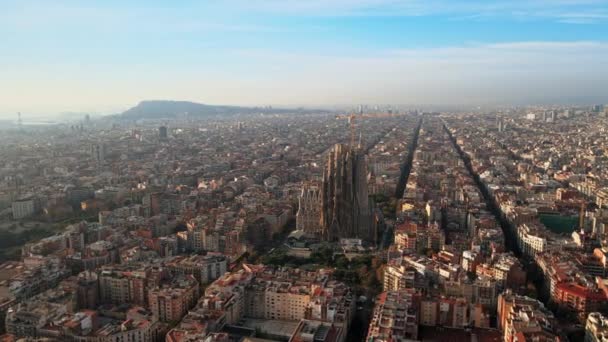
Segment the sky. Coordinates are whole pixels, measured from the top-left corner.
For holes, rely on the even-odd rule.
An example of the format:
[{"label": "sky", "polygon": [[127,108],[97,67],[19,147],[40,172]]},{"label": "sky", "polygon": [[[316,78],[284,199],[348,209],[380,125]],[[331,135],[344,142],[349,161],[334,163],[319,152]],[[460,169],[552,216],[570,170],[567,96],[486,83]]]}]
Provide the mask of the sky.
[{"label": "sky", "polygon": [[294,106],[321,106],[371,104],[414,105],[499,105],[608,103],[608,0],[234,0],[166,1],[0,0],[0,118],[12,118],[19,112],[40,116],[67,112],[116,113],[147,99],[187,100],[211,104]]}]

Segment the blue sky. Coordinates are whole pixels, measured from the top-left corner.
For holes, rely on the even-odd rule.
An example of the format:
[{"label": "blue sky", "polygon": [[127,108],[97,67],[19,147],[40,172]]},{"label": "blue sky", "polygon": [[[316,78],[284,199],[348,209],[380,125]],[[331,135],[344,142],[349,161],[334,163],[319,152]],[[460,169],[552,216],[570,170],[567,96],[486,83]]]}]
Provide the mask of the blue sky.
[{"label": "blue sky", "polygon": [[607,102],[608,58],[608,1],[586,0],[527,0],[471,1],[437,0],[312,0],[94,1],[58,1],[2,0],[0,6],[0,115],[14,116],[14,112],[49,114],[67,111],[109,113],[124,109],[144,99],[177,99],[219,104],[260,105],[297,105],[412,104],[466,105]]}]

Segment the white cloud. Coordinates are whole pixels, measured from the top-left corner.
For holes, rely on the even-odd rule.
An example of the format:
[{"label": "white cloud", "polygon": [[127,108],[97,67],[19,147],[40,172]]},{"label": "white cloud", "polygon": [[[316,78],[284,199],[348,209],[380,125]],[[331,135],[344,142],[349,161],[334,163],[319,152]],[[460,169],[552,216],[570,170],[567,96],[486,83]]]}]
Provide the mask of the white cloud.
[{"label": "white cloud", "polygon": [[28,104],[29,108],[20,107],[21,111],[35,110],[70,111],[93,110],[98,106],[127,106],[144,99],[185,99],[209,103],[253,105],[327,105],[364,103],[462,105],[595,102],[608,102],[604,84],[608,77],[608,43],[596,41],[553,42],[549,41],[524,42],[482,44],[422,49],[409,49],[380,51],[372,56],[331,56],[320,54],[303,54],[261,50],[236,50],[231,53],[246,61],[241,67],[248,70],[230,70],[205,63],[160,69],[153,65],[137,67],[80,67],[68,65],[52,70],[36,67],[29,70],[7,70],[0,81],[0,102],[3,106],[0,111],[14,110],[18,104]]},{"label": "white cloud", "polygon": [[36,0],[24,0],[20,2],[12,2],[8,0],[8,4],[0,4],[0,28],[5,27],[18,30],[38,30],[45,29],[56,30],[62,28],[76,28],[87,31],[105,31],[114,33],[137,32],[218,32],[273,32],[276,28],[257,23],[253,24],[238,22],[231,22],[197,7],[185,9],[179,7],[147,6],[139,8],[131,6],[127,3],[123,6],[114,6],[101,2],[81,2],[59,1],[52,2]]},{"label": "white cloud", "polygon": [[232,6],[250,11],[278,13],[293,15],[310,16],[419,16],[437,14],[451,15],[455,18],[471,20],[498,17],[512,17],[520,19],[539,19],[546,18],[565,23],[594,23],[608,20],[608,3],[604,0],[499,0],[493,1],[477,0],[454,1],[450,0],[307,0],[227,0]]},{"label": "white cloud", "polygon": [[23,27],[50,24],[61,24],[66,22],[87,23],[91,25],[111,25],[136,21],[141,23],[142,19],[151,18],[161,23],[179,24],[177,19],[184,18],[188,21],[198,18],[203,22],[211,20],[210,27],[216,29],[228,28],[230,30],[240,26],[247,27],[247,25],[229,25],[220,21],[214,22],[215,17],[226,13],[237,14],[267,13],[300,16],[418,16],[440,14],[468,20],[492,17],[513,17],[523,19],[548,18],[561,22],[575,22],[594,23],[608,20],[608,1],[604,0],[465,0],[458,1],[452,0],[228,0],[216,2],[201,2],[187,8],[164,5],[160,2],[138,7],[128,3],[121,5],[113,5],[103,2],[77,2],[64,0],[51,2],[39,0],[7,0],[0,7],[0,18],[4,25],[11,24]]},{"label": "white cloud", "polygon": [[250,101],[267,98],[277,103],[289,104],[304,98],[309,103],[326,104],[368,102],[373,103],[493,104],[499,103],[554,102],[572,102],[590,99],[608,101],[603,85],[608,76],[608,43],[588,41],[562,42],[547,42],[539,41],[492,44],[473,44],[465,46],[387,51],[371,57],[349,57],[291,54],[269,54],[262,51],[247,51],[242,53],[258,66],[258,72],[271,74],[272,70],[284,70],[283,74],[272,73],[272,77],[263,82],[268,91],[260,90],[251,93]]},{"label": "white cloud", "polygon": [[521,49],[526,50],[540,50],[547,51],[553,49],[577,51],[577,49],[596,48],[606,48],[606,43],[595,41],[528,41],[526,42],[520,42],[498,43],[485,45],[487,48],[496,49],[519,50]]}]

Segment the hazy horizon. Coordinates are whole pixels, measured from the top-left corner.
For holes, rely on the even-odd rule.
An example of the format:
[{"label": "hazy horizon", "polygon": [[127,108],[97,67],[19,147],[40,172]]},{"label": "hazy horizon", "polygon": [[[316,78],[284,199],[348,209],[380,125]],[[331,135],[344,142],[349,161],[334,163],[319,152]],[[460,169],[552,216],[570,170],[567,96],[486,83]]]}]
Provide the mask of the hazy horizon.
[{"label": "hazy horizon", "polygon": [[12,120],[18,112],[35,116],[72,112],[109,114],[123,111],[143,100],[183,100],[217,105],[339,107],[360,104],[470,106],[545,104],[588,104],[608,102],[605,86],[608,76],[608,5],[606,1],[590,0],[477,1],[361,0],[320,1],[234,0],[201,3],[188,1],[177,4],[167,1],[139,2],[99,1],[83,2],[67,0],[53,2],[8,0],[0,4],[0,35],[4,53],[0,55],[0,119]]}]

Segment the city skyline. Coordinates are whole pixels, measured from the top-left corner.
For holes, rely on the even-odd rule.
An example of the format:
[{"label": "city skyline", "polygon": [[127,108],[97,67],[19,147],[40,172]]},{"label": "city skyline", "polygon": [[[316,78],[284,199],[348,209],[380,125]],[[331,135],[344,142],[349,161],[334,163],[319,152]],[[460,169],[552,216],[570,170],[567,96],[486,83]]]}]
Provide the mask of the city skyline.
[{"label": "city skyline", "polygon": [[0,119],[14,119],[16,111],[40,116],[66,112],[118,113],[147,99],[186,100],[211,104],[295,106],[329,106],[361,103],[459,105],[587,104],[608,102],[602,84],[608,77],[607,60],[608,6],[606,1],[459,1],[386,1],[382,0],[332,1],[236,1],[173,4],[166,1],[121,3],[117,1],[84,3],[64,0],[51,4],[40,1],[8,1],[0,5],[0,37],[7,52],[0,55]]},{"label": "city skyline", "polygon": [[608,92],[608,0],[89,0],[0,0],[0,299],[0,341],[165,342],[244,342],[533,341],[608,341]]}]

